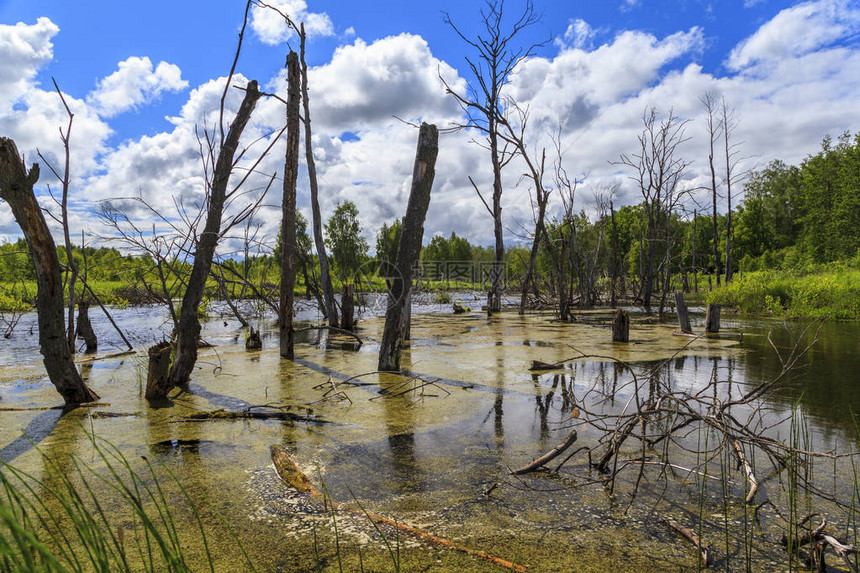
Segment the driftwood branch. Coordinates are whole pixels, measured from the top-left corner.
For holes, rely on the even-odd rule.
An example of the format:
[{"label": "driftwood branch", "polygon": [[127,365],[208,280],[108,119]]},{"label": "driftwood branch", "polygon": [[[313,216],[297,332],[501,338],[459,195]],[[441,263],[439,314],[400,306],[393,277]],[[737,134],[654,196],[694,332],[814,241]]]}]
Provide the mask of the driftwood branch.
[{"label": "driftwood branch", "polygon": [[531,472],[543,466],[558,456],[570,447],[577,440],[577,433],[574,429],[563,441],[546,453],[525,466],[511,472],[514,475],[520,475]]},{"label": "driftwood branch", "polygon": [[701,565],[707,568],[710,564],[710,553],[709,548],[705,545],[697,534],[681,524],[671,519],[665,519],[666,524],[695,546],[700,552]]}]

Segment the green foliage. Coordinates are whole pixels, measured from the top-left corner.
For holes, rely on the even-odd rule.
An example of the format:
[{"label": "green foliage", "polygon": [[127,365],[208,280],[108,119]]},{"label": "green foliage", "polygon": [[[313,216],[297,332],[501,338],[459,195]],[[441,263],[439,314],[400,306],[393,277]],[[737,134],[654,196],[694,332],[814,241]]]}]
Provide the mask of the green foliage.
[{"label": "green foliage", "polygon": [[393,265],[396,261],[397,253],[402,232],[402,221],[396,220],[389,226],[385,222],[377,234],[376,241],[376,258],[378,268],[385,268],[389,265]]},{"label": "green foliage", "polygon": [[812,318],[829,317],[839,319],[860,319],[860,271],[836,264],[812,274],[799,275],[772,270],[745,273],[742,277],[709,293],[708,301],[736,307],[745,312],[770,314],[792,318]]},{"label": "green foliage", "polygon": [[334,212],[325,225],[325,242],[331,251],[331,258],[338,275],[342,282],[346,283],[354,277],[360,266],[367,260],[368,245],[365,239],[361,236],[361,227],[358,220],[359,211],[352,201],[346,201],[337,205]]}]

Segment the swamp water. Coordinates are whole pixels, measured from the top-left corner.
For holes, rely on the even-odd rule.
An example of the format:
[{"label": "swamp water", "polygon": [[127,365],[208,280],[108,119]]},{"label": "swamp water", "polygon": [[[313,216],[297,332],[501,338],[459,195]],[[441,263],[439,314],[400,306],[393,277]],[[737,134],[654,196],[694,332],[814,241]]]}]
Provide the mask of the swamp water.
[{"label": "swamp water", "polygon": [[[426,304],[415,309],[410,349],[403,355],[402,366],[422,379],[372,374],[341,385],[342,380],[374,370],[384,318],[372,315],[363,320],[359,334],[369,340],[356,352],[348,340],[311,331],[301,333],[294,363],[279,358],[275,330],[264,331],[264,350],[247,352],[237,323],[229,318],[210,318],[203,336],[216,347],[202,350],[189,391],[174,394],[170,407],[153,407],[144,400],[145,353],[83,362],[81,371],[104,405],[60,414],[60,410],[27,410],[61,402],[44,374],[26,316],[11,339],[0,344],[0,458],[40,478],[48,474],[46,459],[71,474],[75,459],[103,472],[92,437],[112,443],[140,475],[147,475],[146,460],[152,462],[173,513],[187,559],[195,571],[210,569],[205,546],[185,494],[200,514],[215,571],[249,569],[236,538],[258,571],[354,570],[403,571],[494,571],[500,567],[470,555],[421,543],[386,526],[378,530],[366,517],[339,510],[336,515],[283,484],[272,467],[269,447],[281,443],[313,482],[337,502],[349,502],[450,540],[529,567],[529,571],[628,571],[697,570],[696,550],[664,523],[668,516],[700,534],[711,547],[716,569],[786,571],[790,564],[779,540],[786,527],[764,509],[757,522],[743,503],[744,477],[733,461],[714,457],[703,471],[725,479],[705,479],[685,471],[647,469],[631,503],[638,470],[622,471],[612,493],[589,466],[585,452],[577,453],[558,473],[543,471],[515,477],[510,474],[566,438],[579,410],[599,407],[586,401],[598,387],[615,397],[598,408],[620,410],[632,397],[610,356],[642,367],[671,358],[661,370],[663,383],[694,391],[716,375],[743,391],[779,374],[781,365],[767,338],[786,352],[799,325],[724,317],[722,338],[691,340],[671,334],[677,328],[633,314],[629,345],[612,344],[607,312],[582,313],[577,324],[556,323],[549,314],[456,315]],[[858,448],[852,413],[859,411],[857,323],[828,323],[821,329],[819,343],[763,403],[775,424],[762,432],[787,439],[794,423],[805,447],[844,454]],[[817,460],[811,474],[814,481],[850,507],[844,508],[801,494],[789,500],[781,473],[759,475],[765,497],[802,515],[812,511],[826,512],[831,532],[853,544],[856,488],[851,458]],[[164,335],[163,310],[140,308],[115,311],[141,348]],[[190,414],[219,409],[242,410],[252,406],[275,406],[304,418],[298,421],[242,420],[190,421]],[[92,486],[115,526],[133,530],[133,518],[108,485],[96,481]],[[529,372],[530,361],[557,362],[580,353],[605,357],[574,361],[555,371]],[[580,426],[575,448],[596,445],[598,434]],[[680,467],[703,466],[693,453],[680,453],[671,460]],[[691,450],[717,438],[704,431],[687,437]],[[94,311],[95,330],[109,343],[112,334]],[[637,446],[631,442],[622,457],[637,458]]]}]

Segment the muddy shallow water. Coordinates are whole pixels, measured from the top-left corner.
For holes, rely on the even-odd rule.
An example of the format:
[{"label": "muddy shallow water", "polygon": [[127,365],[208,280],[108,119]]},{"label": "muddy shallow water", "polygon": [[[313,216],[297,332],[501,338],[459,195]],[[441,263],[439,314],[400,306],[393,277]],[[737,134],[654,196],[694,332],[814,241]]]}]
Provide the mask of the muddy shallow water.
[{"label": "muddy shallow water", "polygon": [[[362,385],[340,384],[344,379],[374,371],[383,321],[378,312],[366,312],[359,334],[368,340],[359,351],[349,350],[349,340],[309,331],[301,334],[294,363],[279,358],[275,332],[268,323],[262,351],[246,352],[236,321],[223,316],[207,321],[203,335],[216,347],[202,351],[189,391],[173,393],[171,404],[153,408],[141,395],[146,373],[144,354],[99,359],[80,368],[105,405],[60,415],[57,410],[0,410],[0,458],[38,475],[45,463],[24,431],[42,452],[62,465],[73,454],[97,467],[90,435],[109,440],[137,467],[145,467],[141,455],[160,463],[182,483],[206,522],[216,570],[241,570],[241,555],[228,530],[236,534],[259,570],[363,569],[370,571],[392,570],[392,559],[377,529],[365,518],[345,513],[333,516],[283,484],[272,469],[269,447],[283,443],[303,471],[335,501],[357,501],[365,508],[464,545],[530,566],[531,571],[696,570],[697,562],[693,548],[664,524],[666,515],[697,528],[714,547],[718,569],[787,570],[786,554],[778,547],[779,524],[765,519],[756,528],[742,503],[728,504],[721,482],[703,485],[697,476],[648,473],[633,504],[629,503],[635,471],[611,492],[597,482],[584,454],[577,455],[557,473],[541,472],[515,478],[509,474],[565,438],[577,406],[590,389],[619,382],[611,357],[641,365],[674,357],[663,369],[667,383],[695,391],[715,374],[744,389],[779,373],[779,362],[766,337],[769,331],[777,348],[791,347],[790,333],[778,321],[724,319],[724,337],[692,341],[672,334],[676,327],[634,316],[629,345],[612,344],[606,312],[581,313],[576,324],[559,324],[548,314],[452,315],[447,308],[426,304],[414,314],[411,346],[403,356],[402,367],[421,378],[373,374],[354,379]],[[795,404],[806,429],[804,439],[817,449],[844,453],[857,448],[851,412],[860,409],[856,380],[858,324],[826,324],[818,346],[766,402],[774,420],[786,420]],[[43,373],[25,320],[13,339],[0,343],[0,408],[56,406],[61,401]],[[384,528],[381,533],[400,551],[402,570],[479,571],[499,568],[471,556],[429,546]],[[186,421],[188,414],[222,408],[239,411],[250,406],[276,405],[308,421]],[[161,309],[129,309],[117,312],[121,323],[137,325],[135,343],[146,344],[164,335]],[[842,458],[817,471],[820,481],[850,503],[854,484],[849,460]],[[189,510],[176,512],[179,525],[188,529],[187,551],[202,558],[203,552]],[[851,511],[827,507],[835,531],[852,541]],[[545,373],[529,372],[531,361],[557,362],[581,353],[594,356]],[[743,498],[743,475],[729,467],[727,488]],[[763,484],[777,504],[783,495],[779,475]],[[631,397],[621,389],[603,408],[621,408]],[[594,445],[597,436],[581,429],[576,447]],[[161,484],[182,507],[177,485],[166,478]],[[786,421],[766,431],[784,438],[791,425]],[[738,531],[749,528],[748,542]]]}]

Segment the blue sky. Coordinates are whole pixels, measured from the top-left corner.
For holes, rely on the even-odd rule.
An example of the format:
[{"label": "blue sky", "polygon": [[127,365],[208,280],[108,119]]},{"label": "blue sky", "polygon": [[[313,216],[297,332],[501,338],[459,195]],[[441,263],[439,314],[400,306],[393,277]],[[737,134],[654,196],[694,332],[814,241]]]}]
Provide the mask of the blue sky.
[{"label": "blue sky", "polygon": [[[643,111],[652,105],[690,120],[688,154],[694,160],[686,183],[693,188],[704,174],[701,96],[706,90],[726,98],[738,115],[737,142],[742,143],[746,169],[760,167],[775,157],[795,163],[816,150],[824,134],[860,129],[860,7],[850,0],[778,1],[774,0],[612,0],[600,2],[535,2],[542,19],[521,38],[523,43],[547,41],[514,79],[508,93],[532,110],[530,148],[548,147],[548,135],[563,123],[564,165],[584,181],[578,200],[588,210],[595,190],[618,184],[617,203],[635,202],[638,194],[626,175],[609,162],[634,149]],[[194,156],[194,127],[204,125],[231,61],[245,2],[73,2],[58,0],[0,0],[0,115],[0,135],[13,137],[31,158],[37,146],[50,157],[60,152],[56,128],[64,122],[49,78],[55,77],[76,111],[73,156],[76,224],[92,229],[90,207],[99,200],[138,194],[167,213],[176,194],[196,197],[202,185],[200,160]],[[460,111],[438,82],[437,69],[453,85],[463,87],[470,79],[463,61],[468,49],[442,19],[445,11],[469,36],[477,31],[484,2],[468,0],[425,3],[276,0],[280,6],[310,24],[311,103],[323,186],[323,215],[348,198],[359,205],[368,239],[382,223],[403,215],[415,133],[392,116],[454,124]],[[491,226],[467,179],[470,174],[479,182],[488,180],[486,157],[469,132],[443,137],[437,191],[428,216],[427,234],[456,232],[480,243],[490,243]],[[238,69],[240,82],[253,77],[273,91],[283,91],[281,71],[287,44],[296,46],[264,12],[251,22]],[[530,225],[529,188],[518,180],[522,169],[514,164],[506,181],[506,226],[512,239]],[[277,127],[283,110],[275,100],[262,104],[251,132],[263,136]],[[269,210],[260,214],[261,234],[272,236],[277,220],[277,197],[271,197]],[[0,206],[0,237],[13,238],[18,235],[7,208]],[[279,171],[278,151],[260,165],[271,172]],[[507,0],[506,11],[512,15],[522,10],[522,2]],[[299,207],[308,209],[300,189]]]}]

